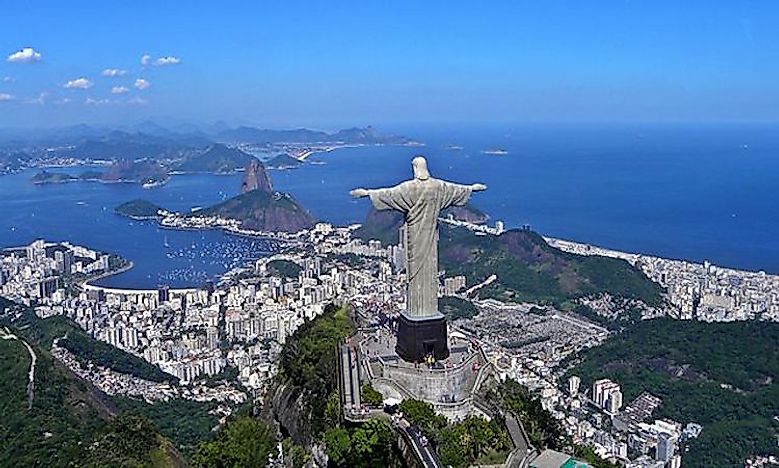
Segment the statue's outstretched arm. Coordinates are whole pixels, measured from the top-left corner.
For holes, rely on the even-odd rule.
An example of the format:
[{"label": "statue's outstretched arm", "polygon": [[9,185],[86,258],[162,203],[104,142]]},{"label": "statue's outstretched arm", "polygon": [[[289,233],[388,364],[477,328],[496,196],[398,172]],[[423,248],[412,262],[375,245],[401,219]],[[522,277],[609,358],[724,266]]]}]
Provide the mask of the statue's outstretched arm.
[{"label": "statue's outstretched arm", "polygon": [[369,196],[375,209],[380,210],[384,210],[391,209],[406,212],[411,208],[413,204],[412,200],[408,195],[408,187],[402,183],[394,187],[371,189],[358,188],[350,191],[350,195],[356,198],[360,198]]},{"label": "statue's outstretched arm", "polygon": [[485,184],[479,183],[474,183],[469,186],[472,191],[483,191],[487,189],[487,187]]},{"label": "statue's outstretched arm", "polygon": [[357,188],[355,189],[354,189],[349,192],[352,197],[357,198],[362,198],[370,195],[370,190],[362,188]]}]

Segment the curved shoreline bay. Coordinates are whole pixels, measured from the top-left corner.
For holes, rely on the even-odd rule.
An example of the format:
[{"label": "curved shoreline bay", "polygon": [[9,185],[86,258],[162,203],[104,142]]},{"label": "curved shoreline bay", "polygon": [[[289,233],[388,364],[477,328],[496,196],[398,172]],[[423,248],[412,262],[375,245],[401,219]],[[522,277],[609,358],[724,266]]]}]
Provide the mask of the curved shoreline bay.
[{"label": "curved shoreline bay", "polygon": [[[510,228],[528,224],[541,234],[631,252],[717,264],[738,269],[779,273],[779,214],[774,206],[779,190],[773,179],[779,171],[779,133],[750,129],[698,129],[628,128],[609,130],[543,129],[442,131],[422,135],[426,147],[386,146],[346,148],[312,155],[295,170],[271,171],[274,189],[290,193],[317,218],[341,225],[363,221],[369,204],[349,198],[348,191],[356,186],[375,187],[391,185],[410,176],[410,160],[418,151],[425,154],[435,177],[467,183],[484,181],[490,188],[473,199],[474,205]],[[38,171],[34,169],[0,177],[0,246],[26,245],[36,238],[68,241],[117,254],[135,263],[133,270],[106,279],[101,285],[119,287],[196,286],[249,259],[268,254],[261,240],[236,238],[219,231],[173,231],[158,227],[155,223],[124,218],[112,212],[117,205],[141,197],[167,209],[181,212],[218,203],[236,195],[243,175],[188,174],[172,176],[165,186],[147,189],[131,184],[32,184],[29,179]],[[504,147],[510,154],[499,158],[481,154],[482,148]],[[70,168],[52,168],[47,170],[67,172]],[[455,143],[460,151],[447,149]]]}]

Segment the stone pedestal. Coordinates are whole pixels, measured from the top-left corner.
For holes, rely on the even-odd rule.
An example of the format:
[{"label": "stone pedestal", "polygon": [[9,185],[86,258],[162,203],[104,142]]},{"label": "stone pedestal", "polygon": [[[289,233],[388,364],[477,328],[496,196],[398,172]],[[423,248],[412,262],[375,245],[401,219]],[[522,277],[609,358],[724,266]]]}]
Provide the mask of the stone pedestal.
[{"label": "stone pedestal", "polygon": [[421,362],[431,353],[436,360],[446,359],[449,355],[447,339],[447,323],[445,317],[441,314],[432,317],[416,318],[407,316],[402,312],[398,320],[396,353],[407,362]]}]

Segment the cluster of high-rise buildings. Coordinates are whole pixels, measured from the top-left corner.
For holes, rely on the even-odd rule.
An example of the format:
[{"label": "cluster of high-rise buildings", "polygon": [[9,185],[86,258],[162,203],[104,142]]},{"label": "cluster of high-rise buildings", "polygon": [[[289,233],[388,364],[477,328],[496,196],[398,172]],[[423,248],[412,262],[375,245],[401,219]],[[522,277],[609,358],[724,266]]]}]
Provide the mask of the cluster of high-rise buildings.
[{"label": "cluster of high-rise buildings", "polygon": [[678,468],[681,464],[683,453],[680,443],[699,436],[702,427],[692,421],[685,426],[670,419],[653,419],[653,413],[662,403],[661,399],[647,392],[642,393],[624,406],[624,396],[619,383],[610,379],[598,379],[593,382],[588,392],[582,388],[582,380],[575,375],[569,377],[564,391],[555,386],[556,380],[552,378],[540,383],[530,375],[519,376],[524,382],[537,387],[542,386],[547,389],[542,394],[542,403],[559,420],[567,433],[576,443],[590,446],[600,456],[632,468]]},{"label": "cluster of high-rise buildings", "polygon": [[600,457],[634,468],[679,468],[683,454],[681,443],[698,436],[702,427],[692,422],[685,425],[666,419],[653,419],[652,413],[662,404],[660,398],[645,392],[626,404],[625,395],[618,381],[604,378],[585,383],[575,374],[563,382],[558,381],[565,369],[566,358],[588,347],[596,346],[611,334],[605,329],[583,318],[564,313],[554,308],[528,304],[506,304],[490,299],[475,302],[481,313],[474,318],[455,321],[455,328],[477,341],[493,364],[499,378],[510,378],[523,384],[539,397],[543,406],[558,420],[565,431],[577,444],[590,446]]},{"label": "cluster of high-rise buildings", "polygon": [[738,270],[716,266],[709,262],[699,263],[667,259],[645,255],[621,252],[580,243],[550,238],[545,238],[549,244],[562,250],[582,255],[598,255],[623,259],[642,270],[647,276],[667,289],[668,299],[673,308],[667,312],[677,318],[713,322],[757,319],[775,321],[779,321],[779,276],[758,272]]},{"label": "cluster of high-rise buildings", "polygon": [[[208,394],[210,399],[234,401],[236,388],[224,388],[220,392],[204,385],[208,379],[234,369],[242,387],[258,394],[271,382],[282,345],[300,325],[323,312],[326,305],[334,301],[353,299],[357,304],[391,303],[393,307],[383,310],[394,315],[404,306],[397,259],[403,256],[396,245],[384,249],[379,242],[364,243],[351,239],[352,228],[337,228],[321,224],[304,235],[315,250],[267,257],[225,276],[219,285],[177,290],[166,286],[147,290],[105,288],[88,284],[85,280],[109,271],[108,256],[82,247],[38,241],[24,248],[6,251],[1,259],[2,295],[33,306],[40,317],[63,315],[69,317],[93,337],[140,357],[157,366],[191,388],[190,397]],[[117,393],[148,393],[147,399],[159,398],[158,386],[104,369],[90,369],[90,374],[104,389]],[[300,268],[297,275],[277,275],[273,262],[287,262]],[[367,259],[369,264],[354,267],[343,255],[348,253]],[[73,287],[65,289],[66,277]],[[76,272],[80,274],[75,282],[72,277]],[[65,360],[66,352],[58,352]]]},{"label": "cluster of high-rise buildings", "polygon": [[606,411],[607,414],[616,415],[622,406],[623,396],[619,385],[616,383],[608,379],[602,379],[594,382],[592,388],[592,399],[596,405]]},{"label": "cluster of high-rise buildings", "polygon": [[110,267],[110,256],[104,253],[67,243],[47,243],[42,240],[36,240],[24,248],[10,249],[0,258],[0,295],[27,303],[54,297],[62,298],[63,279],[97,274],[108,271]]}]

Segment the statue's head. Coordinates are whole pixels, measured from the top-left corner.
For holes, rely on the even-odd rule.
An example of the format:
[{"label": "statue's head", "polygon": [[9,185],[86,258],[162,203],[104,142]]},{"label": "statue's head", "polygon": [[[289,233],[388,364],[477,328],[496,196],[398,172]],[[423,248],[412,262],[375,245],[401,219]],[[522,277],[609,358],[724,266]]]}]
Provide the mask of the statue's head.
[{"label": "statue's head", "polygon": [[428,170],[427,165],[426,159],[422,156],[418,156],[413,159],[412,164],[413,171],[415,179],[420,180],[426,180],[430,178],[430,174]]}]

